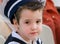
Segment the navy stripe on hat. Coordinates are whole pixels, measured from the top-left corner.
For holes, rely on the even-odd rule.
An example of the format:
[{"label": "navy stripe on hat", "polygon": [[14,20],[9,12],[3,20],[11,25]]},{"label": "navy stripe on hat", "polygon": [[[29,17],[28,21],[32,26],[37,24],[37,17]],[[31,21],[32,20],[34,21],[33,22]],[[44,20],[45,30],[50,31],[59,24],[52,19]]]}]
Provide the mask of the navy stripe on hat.
[{"label": "navy stripe on hat", "polygon": [[19,7],[20,6],[21,6],[29,2],[41,2],[41,0],[12,0],[14,1],[10,0],[9,1],[5,7],[4,13],[7,17],[11,19],[12,17],[13,15],[14,17],[14,14],[17,10]]},{"label": "navy stripe on hat", "polygon": [[7,13],[10,7],[13,3],[17,1],[18,0],[12,0],[14,1],[11,0],[9,1],[8,2],[4,9],[4,13],[8,18]]}]

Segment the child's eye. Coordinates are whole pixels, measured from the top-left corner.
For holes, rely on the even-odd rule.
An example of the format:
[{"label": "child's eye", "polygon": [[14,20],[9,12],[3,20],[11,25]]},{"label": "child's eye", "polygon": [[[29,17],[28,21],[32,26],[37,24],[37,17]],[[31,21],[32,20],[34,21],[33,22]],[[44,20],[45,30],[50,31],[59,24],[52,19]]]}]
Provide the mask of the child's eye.
[{"label": "child's eye", "polygon": [[26,24],[30,24],[30,20],[28,19],[26,19],[24,23]]},{"label": "child's eye", "polygon": [[36,22],[36,23],[40,23],[42,21],[39,20],[37,21]]},{"label": "child's eye", "polygon": [[24,23],[29,24],[29,22],[27,21]]}]

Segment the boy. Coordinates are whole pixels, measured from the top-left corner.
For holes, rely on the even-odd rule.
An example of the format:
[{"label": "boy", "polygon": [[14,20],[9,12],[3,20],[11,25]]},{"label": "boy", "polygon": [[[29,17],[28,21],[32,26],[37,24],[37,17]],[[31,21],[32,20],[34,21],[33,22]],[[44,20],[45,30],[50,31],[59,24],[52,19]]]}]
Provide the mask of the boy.
[{"label": "boy", "polygon": [[14,1],[10,0],[9,1],[6,6],[4,11],[5,15],[9,18],[11,22],[14,26],[15,27],[15,31],[13,31],[6,41],[5,44],[42,44],[42,42],[38,37],[38,36],[40,33],[42,29],[41,25],[42,27],[42,20],[43,6],[43,2],[40,0],[12,0]]}]

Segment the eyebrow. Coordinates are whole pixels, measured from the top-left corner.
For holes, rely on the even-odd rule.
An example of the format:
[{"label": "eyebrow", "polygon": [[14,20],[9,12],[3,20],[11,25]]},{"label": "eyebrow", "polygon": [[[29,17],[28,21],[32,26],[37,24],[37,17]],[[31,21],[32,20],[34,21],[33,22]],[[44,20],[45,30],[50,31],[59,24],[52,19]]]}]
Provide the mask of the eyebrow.
[{"label": "eyebrow", "polygon": [[[31,19],[26,19],[26,21],[33,20]],[[40,21],[42,20],[40,19],[35,19]]]},{"label": "eyebrow", "polygon": [[36,19],[39,20],[41,21],[41,19]]}]

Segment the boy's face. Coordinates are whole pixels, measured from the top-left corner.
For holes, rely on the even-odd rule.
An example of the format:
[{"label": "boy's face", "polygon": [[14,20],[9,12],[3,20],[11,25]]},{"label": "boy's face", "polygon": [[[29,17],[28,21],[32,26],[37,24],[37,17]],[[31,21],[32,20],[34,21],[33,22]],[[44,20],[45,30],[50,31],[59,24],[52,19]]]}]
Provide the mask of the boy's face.
[{"label": "boy's face", "polygon": [[20,28],[16,30],[18,31],[18,32],[22,37],[23,38],[28,41],[28,40],[33,39],[34,39],[39,35],[42,30],[42,10],[39,11],[39,10],[34,11],[26,9],[24,9],[21,14],[18,26]]}]

